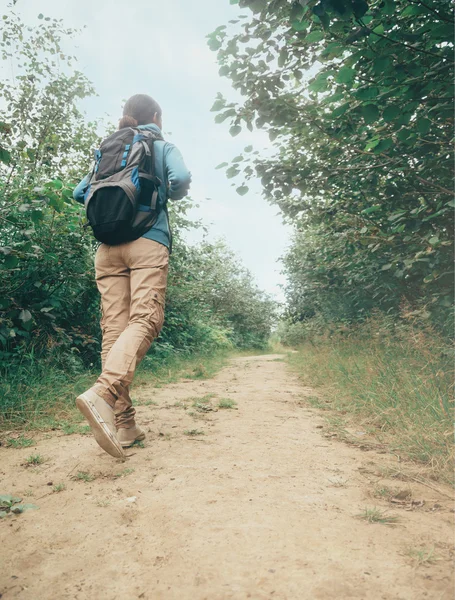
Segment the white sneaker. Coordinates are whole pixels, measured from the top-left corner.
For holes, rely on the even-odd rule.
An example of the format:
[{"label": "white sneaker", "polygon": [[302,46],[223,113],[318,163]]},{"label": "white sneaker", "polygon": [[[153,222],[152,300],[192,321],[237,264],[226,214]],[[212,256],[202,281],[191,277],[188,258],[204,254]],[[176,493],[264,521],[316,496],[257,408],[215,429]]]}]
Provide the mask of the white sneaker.
[{"label": "white sneaker", "polygon": [[122,428],[118,429],[117,434],[118,439],[120,443],[123,448],[127,448],[133,445],[137,441],[141,441],[145,439],[145,433],[139,426],[135,425],[131,428]]},{"label": "white sneaker", "polygon": [[76,399],[76,406],[88,421],[96,441],[102,449],[115,458],[120,458],[124,459],[125,455],[116,434],[115,419],[114,411],[106,401],[95,393],[93,389],[89,389]]}]

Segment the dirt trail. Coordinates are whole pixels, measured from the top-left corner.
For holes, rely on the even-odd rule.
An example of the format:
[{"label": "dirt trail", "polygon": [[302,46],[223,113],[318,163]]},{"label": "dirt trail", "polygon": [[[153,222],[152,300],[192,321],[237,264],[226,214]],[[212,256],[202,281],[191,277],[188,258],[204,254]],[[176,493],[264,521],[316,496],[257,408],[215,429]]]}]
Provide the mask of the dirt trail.
[{"label": "dirt trail", "polygon": [[[40,505],[40,509],[0,520],[0,597],[4,600],[16,598],[27,600],[188,600],[327,600],[370,599],[377,600],[449,600],[454,596],[450,555],[452,513],[450,500],[429,489],[412,483],[414,498],[426,500],[424,507],[409,511],[400,506],[390,511],[401,518],[396,526],[367,523],[356,516],[367,507],[391,508],[386,501],[371,497],[375,485],[406,486],[403,482],[381,479],[380,468],[397,462],[396,457],[363,451],[324,436],[325,422],[320,413],[306,406],[303,399],[311,390],[302,388],[277,355],[237,358],[211,381],[184,381],[159,389],[144,386],[134,389],[137,400],[157,403],[138,406],[138,419],[149,431],[145,448],[133,448],[124,464],[101,452],[90,436],[53,434],[42,436],[33,448],[1,450],[0,493],[34,494],[25,500]],[[200,413],[192,405],[194,399],[216,393],[212,407],[223,397],[236,400],[237,408]],[[408,555],[409,549],[434,548],[435,563],[418,565]],[[34,469],[21,465],[28,455],[39,452],[47,461]],[[97,476],[91,483],[72,478],[81,471]],[[48,483],[66,483],[66,490],[54,494]],[[203,430],[206,435],[187,435],[193,429]]]}]

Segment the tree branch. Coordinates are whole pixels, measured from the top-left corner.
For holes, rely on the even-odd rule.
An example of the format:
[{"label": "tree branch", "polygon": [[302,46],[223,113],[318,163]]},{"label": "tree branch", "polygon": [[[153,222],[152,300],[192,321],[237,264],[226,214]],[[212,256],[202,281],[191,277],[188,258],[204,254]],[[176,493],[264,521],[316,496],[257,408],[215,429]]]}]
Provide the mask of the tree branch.
[{"label": "tree branch", "polygon": [[422,6],[426,8],[426,9],[434,14],[440,19],[445,22],[453,24],[455,23],[455,21],[451,19],[447,16],[443,15],[433,8],[429,6],[421,0],[408,0],[409,2],[413,4]]}]

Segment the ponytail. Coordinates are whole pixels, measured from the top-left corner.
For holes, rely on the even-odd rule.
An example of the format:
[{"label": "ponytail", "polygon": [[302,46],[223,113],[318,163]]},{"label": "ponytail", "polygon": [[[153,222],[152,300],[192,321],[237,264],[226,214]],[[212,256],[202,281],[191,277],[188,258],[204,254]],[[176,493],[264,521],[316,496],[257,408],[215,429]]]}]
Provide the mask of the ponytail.
[{"label": "ponytail", "polygon": [[134,118],[128,115],[124,115],[121,119],[120,118],[118,130],[125,128],[130,127],[137,127],[138,125],[138,121]]}]

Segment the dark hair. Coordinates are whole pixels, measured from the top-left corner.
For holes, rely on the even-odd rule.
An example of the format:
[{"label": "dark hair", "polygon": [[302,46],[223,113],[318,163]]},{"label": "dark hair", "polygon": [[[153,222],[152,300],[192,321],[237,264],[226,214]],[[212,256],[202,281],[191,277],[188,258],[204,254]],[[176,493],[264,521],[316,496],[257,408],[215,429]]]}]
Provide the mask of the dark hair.
[{"label": "dark hair", "polygon": [[134,127],[140,125],[145,125],[151,123],[156,113],[160,116],[162,115],[162,110],[158,103],[151,97],[145,94],[136,94],[128,99],[123,109],[123,116],[119,122],[119,129],[127,127]]}]

